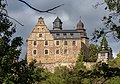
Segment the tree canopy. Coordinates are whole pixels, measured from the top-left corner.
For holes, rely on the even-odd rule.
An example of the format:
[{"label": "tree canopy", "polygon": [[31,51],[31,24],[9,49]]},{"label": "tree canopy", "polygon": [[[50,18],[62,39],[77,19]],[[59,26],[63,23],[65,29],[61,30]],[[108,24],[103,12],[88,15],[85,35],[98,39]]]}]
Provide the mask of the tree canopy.
[{"label": "tree canopy", "polygon": [[105,1],[101,4],[99,4],[99,3],[95,5],[96,7],[100,5],[105,4],[106,6],[105,5],[105,10],[109,12],[109,14],[105,16],[103,16],[103,20],[102,20],[104,23],[105,28],[104,26],[104,28],[96,29],[93,34],[93,38],[91,39],[94,39],[96,41],[101,37],[104,35],[106,35],[110,33],[111,34],[113,35],[110,35],[114,37],[114,39],[119,40],[120,40],[120,0],[103,0]]},{"label": "tree canopy", "polygon": [[106,50],[107,48],[108,50],[108,43],[105,36],[103,36],[101,42],[101,47],[104,46]]}]

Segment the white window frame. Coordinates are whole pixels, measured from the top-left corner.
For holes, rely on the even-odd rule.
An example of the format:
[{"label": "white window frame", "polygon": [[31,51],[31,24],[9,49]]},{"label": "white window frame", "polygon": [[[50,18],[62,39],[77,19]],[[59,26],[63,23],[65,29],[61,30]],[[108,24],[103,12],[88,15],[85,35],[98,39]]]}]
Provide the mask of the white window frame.
[{"label": "white window frame", "polygon": [[[49,55],[49,49],[44,49],[44,55]],[[45,50],[48,50],[48,54],[45,54]]]},{"label": "white window frame", "polygon": [[[37,54],[37,49],[34,49],[32,51],[33,56],[36,56]],[[34,54],[34,50],[36,51],[36,54]]]},{"label": "white window frame", "polygon": [[[35,39],[32,44],[33,44],[33,46],[37,46],[37,42]],[[36,45],[34,45],[35,40],[36,41]]]},{"label": "white window frame", "polygon": [[39,36],[39,38],[42,38],[43,36],[44,35],[40,33]]},{"label": "white window frame", "polygon": [[[58,40],[56,40],[55,43],[56,46],[60,46],[60,41]],[[57,42],[59,42],[59,45],[57,45]]]},{"label": "white window frame", "polygon": [[[55,49],[55,53],[56,55],[60,55],[60,49]],[[56,53],[57,50],[59,50],[59,54]]]},{"label": "white window frame", "polygon": [[[49,46],[49,42],[48,40],[46,40],[44,42],[44,47],[45,46]],[[48,42],[48,45],[45,45],[46,43],[46,41]]]},{"label": "white window frame", "polygon": [[[67,46],[68,45],[68,41],[64,41],[64,46]],[[65,45],[65,42],[67,42],[67,45]]]},{"label": "white window frame", "polygon": [[75,45],[73,45],[73,41],[72,42],[72,46],[77,46],[77,41],[74,40],[75,41]]}]

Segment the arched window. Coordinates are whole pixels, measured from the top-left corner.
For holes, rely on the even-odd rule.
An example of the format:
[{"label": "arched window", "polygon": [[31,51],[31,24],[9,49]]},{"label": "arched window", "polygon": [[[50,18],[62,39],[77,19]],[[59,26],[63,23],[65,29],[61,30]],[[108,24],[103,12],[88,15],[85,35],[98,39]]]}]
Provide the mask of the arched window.
[{"label": "arched window", "polygon": [[35,45],[33,46],[37,45],[37,43],[35,40],[33,44]]},{"label": "arched window", "polygon": [[42,34],[39,34],[40,39],[42,36]]},{"label": "arched window", "polygon": [[56,54],[60,54],[60,50],[58,48],[56,51]]},{"label": "arched window", "polygon": [[64,54],[68,54],[68,53],[67,49],[64,49]]},{"label": "arched window", "polygon": [[37,51],[35,50],[33,50],[33,54],[36,55],[37,53]]},{"label": "arched window", "polygon": [[76,41],[73,41],[72,44],[72,46],[76,46]]},{"label": "arched window", "polygon": [[56,45],[59,45],[60,44],[59,41],[56,41]]},{"label": "arched window", "polygon": [[64,45],[68,45],[67,41],[64,41]]},{"label": "arched window", "polygon": [[45,43],[46,47],[48,45],[48,41],[46,39]]},{"label": "arched window", "polygon": [[44,52],[45,55],[48,55],[49,53],[50,52],[46,49]]}]

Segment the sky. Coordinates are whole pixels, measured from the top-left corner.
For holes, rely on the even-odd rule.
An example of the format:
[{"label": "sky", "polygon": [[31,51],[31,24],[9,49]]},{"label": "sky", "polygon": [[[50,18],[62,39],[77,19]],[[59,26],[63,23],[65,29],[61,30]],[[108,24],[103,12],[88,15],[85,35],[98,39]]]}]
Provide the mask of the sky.
[{"label": "sky", "polygon": [[[8,0],[8,4],[7,8],[9,15],[9,16],[17,20],[25,26],[22,26],[20,25],[14,21],[13,22],[17,24],[17,31],[15,35],[13,36],[22,36],[24,44],[23,43],[22,50],[21,59],[25,59],[24,58],[26,54],[26,50],[27,44],[26,46],[26,41],[29,35],[32,31],[34,27],[37,22],[39,17],[43,17],[46,25],[47,25],[48,29],[52,29],[54,20],[57,16],[62,20],[63,24],[63,29],[74,29],[76,26],[77,22],[81,19],[85,26],[85,28],[87,32],[88,37],[91,39],[93,37],[91,36],[95,29],[102,28],[104,27],[103,22],[101,21],[103,17],[104,16],[108,14],[108,12],[104,10],[105,6],[106,5],[102,5],[97,8],[92,7],[98,2],[102,3],[102,0],[24,0],[34,7],[40,10],[46,10],[50,8],[52,8],[61,4],[64,4],[64,6],[61,6],[61,7],[54,10],[52,12],[57,14],[41,13],[37,12],[31,9],[23,3],[22,3],[17,0]],[[115,40],[110,36],[107,37],[107,38],[109,45],[113,50],[113,54],[115,58],[117,53],[120,51],[120,47],[118,47],[120,44],[120,42],[118,42]],[[100,40],[96,43],[94,44],[100,44]],[[90,43],[94,43],[94,42],[90,40]]]}]

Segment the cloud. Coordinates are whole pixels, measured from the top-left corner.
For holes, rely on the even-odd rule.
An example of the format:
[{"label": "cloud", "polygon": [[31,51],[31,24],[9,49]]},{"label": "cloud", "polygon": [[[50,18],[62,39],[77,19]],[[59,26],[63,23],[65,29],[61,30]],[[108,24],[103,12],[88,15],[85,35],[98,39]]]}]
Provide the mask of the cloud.
[{"label": "cloud", "polygon": [[[41,16],[43,17],[46,24],[49,29],[52,29],[53,26],[52,23],[57,16],[60,17],[63,23],[63,29],[70,29],[76,27],[76,25],[80,18],[80,15],[82,20],[85,25],[85,27],[87,31],[88,36],[91,37],[90,35],[91,35],[95,28],[98,28],[103,27],[101,20],[104,15],[107,15],[107,13],[104,9],[104,6],[101,6],[96,9],[94,9],[92,5],[96,5],[95,4],[100,1],[98,0],[26,0],[28,3],[37,8],[41,10],[46,10],[50,8],[54,7],[61,4],[63,4],[65,5],[52,11],[53,12],[57,14],[40,13],[37,12],[31,9],[24,4],[16,0],[8,0],[9,6],[7,8],[10,16],[16,19],[20,22],[26,26],[23,27],[16,23],[17,25],[17,29],[18,31],[16,35],[22,35],[20,36],[24,37],[24,43],[26,43],[26,40],[29,35],[37,22],[38,18]],[[116,42],[111,42],[110,40],[113,40],[113,38],[109,40],[109,43],[110,45],[113,49],[114,54],[120,50],[120,48],[114,46]],[[22,57],[24,57],[26,50],[26,44],[24,44]],[[115,45],[119,45],[119,43]]]}]

